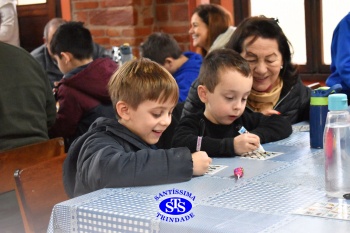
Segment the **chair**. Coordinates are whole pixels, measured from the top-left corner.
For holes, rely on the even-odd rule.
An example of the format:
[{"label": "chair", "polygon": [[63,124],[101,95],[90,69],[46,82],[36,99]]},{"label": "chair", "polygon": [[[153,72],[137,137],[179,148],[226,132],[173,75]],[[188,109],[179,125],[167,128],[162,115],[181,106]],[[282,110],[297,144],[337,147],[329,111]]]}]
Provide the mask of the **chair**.
[{"label": "chair", "polygon": [[34,233],[46,232],[49,222],[51,213],[54,205],[65,200],[69,199],[64,190],[63,182],[62,166],[67,154],[65,154],[39,163],[21,170],[17,170],[14,175],[15,181],[15,186],[16,194],[20,209],[25,231],[27,233]]},{"label": "chair", "polygon": [[15,189],[15,183],[13,177],[14,171],[18,169],[22,169],[53,157],[65,154],[64,149],[64,139],[61,137],[55,138],[45,141],[16,148],[0,152],[0,194],[6,192],[11,191]]}]

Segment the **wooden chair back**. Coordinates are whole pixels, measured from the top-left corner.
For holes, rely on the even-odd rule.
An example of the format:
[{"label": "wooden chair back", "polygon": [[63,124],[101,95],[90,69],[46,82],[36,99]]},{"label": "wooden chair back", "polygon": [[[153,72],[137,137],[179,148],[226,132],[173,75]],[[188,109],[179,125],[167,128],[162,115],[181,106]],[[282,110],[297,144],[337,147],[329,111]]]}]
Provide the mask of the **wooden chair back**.
[{"label": "wooden chair back", "polygon": [[20,209],[25,231],[27,233],[34,233],[46,232],[49,222],[51,213],[54,205],[65,200],[69,199],[63,187],[63,168],[62,170],[63,163],[67,155],[65,154],[39,163],[21,170],[17,170],[14,175],[16,186],[15,185],[16,194]]},{"label": "wooden chair back", "polygon": [[14,171],[18,169],[22,169],[53,157],[65,154],[64,147],[64,139],[61,137],[57,138],[51,139],[41,142],[20,147],[0,152],[0,194],[6,192],[10,191],[15,189],[15,183],[13,177]]}]

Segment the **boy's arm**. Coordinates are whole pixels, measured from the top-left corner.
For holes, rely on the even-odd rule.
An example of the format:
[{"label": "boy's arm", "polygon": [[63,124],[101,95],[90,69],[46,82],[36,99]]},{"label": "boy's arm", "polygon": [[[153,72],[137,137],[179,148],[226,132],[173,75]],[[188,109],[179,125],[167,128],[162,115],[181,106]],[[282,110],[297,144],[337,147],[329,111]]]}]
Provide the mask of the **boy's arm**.
[{"label": "boy's arm", "polygon": [[[191,153],[196,151],[197,144],[197,140],[199,135],[200,129],[200,123],[201,115],[191,114],[190,115],[184,116],[181,120],[175,131],[172,143],[172,147],[179,147],[184,146],[190,149]],[[219,139],[213,138],[205,135],[202,139],[201,146],[201,151],[205,151],[209,156],[214,157],[228,157],[235,156],[233,146],[233,138],[227,138]]]},{"label": "boy's arm", "polygon": [[261,144],[280,140],[288,137],[292,132],[292,127],[289,121],[280,115],[276,115],[266,116],[260,113],[256,112],[249,112],[245,111],[242,116],[242,124],[250,133],[254,133],[260,137],[260,142]]},{"label": "boy's arm", "polygon": [[77,164],[77,171],[83,184],[93,190],[109,187],[124,187],[162,184],[187,181],[192,177],[193,172],[192,157],[190,151],[186,148],[180,148],[164,150],[144,149],[137,150],[136,152],[130,151],[130,146],[127,142],[126,145],[122,145],[112,137],[99,133],[85,141],[84,146],[81,150]]},{"label": "boy's arm", "polygon": [[339,24],[336,29],[338,34],[338,37],[335,44],[332,40],[332,63],[334,63],[337,70],[342,81],[350,88],[350,42],[349,44],[350,38],[350,14],[348,14]]},{"label": "boy's arm", "polygon": [[[73,135],[76,131],[79,122],[82,117],[83,113],[81,106],[78,102],[76,96],[72,93],[76,91],[72,89],[68,90],[66,89],[62,90],[59,89],[58,100],[59,105],[59,109],[56,116],[56,120],[54,124],[49,131],[50,137],[69,137]],[[66,87],[61,87],[64,88]]]}]

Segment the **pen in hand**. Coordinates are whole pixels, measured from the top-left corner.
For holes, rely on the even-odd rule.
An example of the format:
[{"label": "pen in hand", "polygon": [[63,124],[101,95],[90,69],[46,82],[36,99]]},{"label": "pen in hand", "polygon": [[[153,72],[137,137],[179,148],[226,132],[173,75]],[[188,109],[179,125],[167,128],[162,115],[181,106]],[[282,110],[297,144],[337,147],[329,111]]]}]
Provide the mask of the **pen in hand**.
[{"label": "pen in hand", "polygon": [[200,125],[199,131],[199,135],[197,139],[196,151],[200,151],[201,149],[202,138],[204,134],[205,128],[205,124],[204,119],[201,119],[199,123]]},{"label": "pen in hand", "polygon": [[[238,131],[240,134],[249,133],[244,127],[243,125]],[[257,150],[262,152],[266,152],[265,151],[261,144],[259,144],[259,148]]]}]

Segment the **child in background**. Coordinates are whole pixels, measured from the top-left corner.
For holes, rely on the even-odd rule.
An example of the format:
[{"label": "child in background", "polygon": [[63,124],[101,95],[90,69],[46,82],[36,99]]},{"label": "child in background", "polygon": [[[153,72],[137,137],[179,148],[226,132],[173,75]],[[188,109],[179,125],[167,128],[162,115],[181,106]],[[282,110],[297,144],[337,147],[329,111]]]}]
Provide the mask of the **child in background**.
[{"label": "child in background", "polygon": [[[199,134],[202,134],[201,150],[207,152],[209,156],[222,157],[228,157],[242,154],[253,151],[259,148],[260,144],[279,140],[288,137],[292,132],[291,124],[285,119],[278,115],[266,116],[260,113],[254,112],[250,113],[245,111],[246,102],[251,90],[253,81],[249,65],[237,52],[227,49],[219,49],[213,51],[207,55],[203,62],[198,79],[199,83],[198,90],[198,94],[200,99],[205,105],[204,113],[190,114],[183,117],[180,121],[176,129],[172,145],[176,147],[179,146],[187,146],[191,152],[197,151],[197,141]],[[239,131],[242,126],[246,128],[250,133],[240,135]],[[204,124],[199,123],[204,120]]]},{"label": "child in background", "polygon": [[90,126],[100,116],[114,118],[115,116],[112,104],[107,89],[107,85],[110,78],[113,73],[118,67],[116,63],[110,58],[100,58],[93,61],[93,41],[90,31],[86,28],[84,28],[82,22],[68,22],[60,25],[54,34],[50,44],[50,49],[58,64],[59,68],[64,75],[58,84],[57,99],[59,107],[55,124],[49,131],[50,137],[64,137],[66,150],[67,150],[74,139],[87,131]]},{"label": "child in background", "polygon": [[148,36],[146,40],[141,46],[142,56],[150,59],[165,67],[174,77],[179,87],[179,102],[185,101],[187,97],[189,89],[192,83],[198,76],[201,64],[202,64],[202,56],[196,53],[188,51],[183,53],[179,46],[177,42],[171,35],[164,33],[160,32],[156,32]]},{"label": "child in background", "polygon": [[187,147],[165,149],[158,149],[154,146],[171,121],[171,115],[178,99],[178,87],[174,78],[164,68],[148,59],[142,58],[127,62],[112,76],[108,85],[109,91],[116,113],[117,119],[98,118],[92,125],[87,133],[77,139],[70,148],[64,167],[64,173],[65,187],[68,195],[78,196],[101,188],[152,185],[188,181],[194,175],[202,175],[206,172],[211,161],[206,152],[196,152],[192,154]]}]

